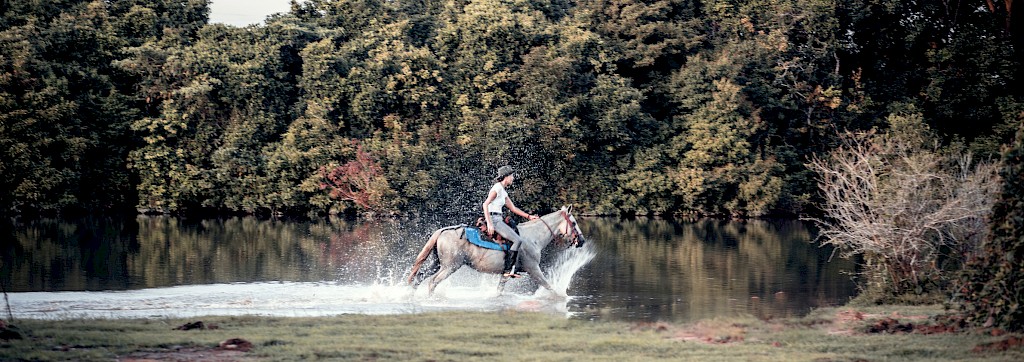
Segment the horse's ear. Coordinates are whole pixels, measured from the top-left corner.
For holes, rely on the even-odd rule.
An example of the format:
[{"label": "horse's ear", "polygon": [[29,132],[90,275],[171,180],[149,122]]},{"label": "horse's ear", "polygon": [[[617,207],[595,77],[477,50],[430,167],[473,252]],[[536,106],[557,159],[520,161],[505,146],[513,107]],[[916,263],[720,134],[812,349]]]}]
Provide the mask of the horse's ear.
[{"label": "horse's ear", "polygon": [[573,206],[571,203],[567,208],[567,212],[572,213],[573,207]]}]

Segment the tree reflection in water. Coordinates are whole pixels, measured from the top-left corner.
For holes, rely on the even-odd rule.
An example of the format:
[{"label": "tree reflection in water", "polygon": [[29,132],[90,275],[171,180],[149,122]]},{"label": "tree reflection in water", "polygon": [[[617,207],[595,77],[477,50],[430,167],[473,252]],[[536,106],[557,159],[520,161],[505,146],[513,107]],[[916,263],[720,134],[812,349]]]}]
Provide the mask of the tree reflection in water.
[{"label": "tree reflection in water", "polygon": [[830,261],[831,250],[813,245],[813,234],[804,223],[793,221],[736,221],[704,220],[685,222],[651,219],[624,220],[598,219],[584,222],[588,235],[599,243],[599,256],[578,275],[579,282],[603,297],[580,307],[596,318],[643,320],[691,320],[726,315],[751,314],[761,318],[782,317],[806,313],[814,307],[845,303],[856,290],[850,275],[856,266],[853,262],[836,258]]}]

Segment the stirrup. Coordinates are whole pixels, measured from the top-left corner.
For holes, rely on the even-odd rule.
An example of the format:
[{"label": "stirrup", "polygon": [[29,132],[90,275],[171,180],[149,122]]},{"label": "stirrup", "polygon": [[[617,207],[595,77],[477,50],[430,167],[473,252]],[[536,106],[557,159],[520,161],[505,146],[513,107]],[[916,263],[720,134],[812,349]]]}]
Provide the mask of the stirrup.
[{"label": "stirrup", "polygon": [[523,275],[518,274],[514,265],[510,270],[505,270],[502,275],[505,277],[514,278],[518,278],[522,276]]},{"label": "stirrup", "polygon": [[517,278],[521,276],[516,272],[516,267],[518,263],[518,257],[519,251],[517,250],[515,251],[507,251],[506,256],[503,273],[503,277],[507,277]]}]

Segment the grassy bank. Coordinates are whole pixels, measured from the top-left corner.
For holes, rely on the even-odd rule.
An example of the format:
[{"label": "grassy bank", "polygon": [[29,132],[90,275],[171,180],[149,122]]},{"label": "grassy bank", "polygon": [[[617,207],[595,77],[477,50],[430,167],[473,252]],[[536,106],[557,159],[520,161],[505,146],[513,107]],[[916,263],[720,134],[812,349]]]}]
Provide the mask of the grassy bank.
[{"label": "grassy bank", "polygon": [[[180,330],[176,328],[199,320],[80,320],[64,321],[22,320],[15,323],[24,339],[0,340],[0,359],[63,360],[212,360],[222,361],[273,360],[446,360],[459,361],[482,360],[758,360],[787,361],[975,360],[1024,361],[1024,349],[1014,343],[1019,336],[976,330],[948,328],[950,323],[935,325],[935,316],[943,313],[940,306],[923,307],[889,307],[820,309],[803,318],[768,321],[742,318],[708,320],[690,324],[587,322],[539,313],[512,311],[487,313],[463,312],[381,316],[351,315],[317,318],[211,317],[201,319],[204,329]],[[234,338],[243,339],[221,348],[220,343]]]}]

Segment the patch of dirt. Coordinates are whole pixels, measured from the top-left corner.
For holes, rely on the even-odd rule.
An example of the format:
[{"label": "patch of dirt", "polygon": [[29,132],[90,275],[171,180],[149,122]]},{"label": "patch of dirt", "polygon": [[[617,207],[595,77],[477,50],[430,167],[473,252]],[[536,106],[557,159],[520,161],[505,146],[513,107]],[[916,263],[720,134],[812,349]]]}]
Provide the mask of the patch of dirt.
[{"label": "patch of dirt", "polygon": [[862,312],[850,309],[852,310],[841,310],[836,313],[831,323],[821,323],[826,326],[828,333],[833,334],[848,335],[852,335],[856,326],[862,326],[865,316]]},{"label": "patch of dirt", "polygon": [[977,345],[971,351],[975,353],[998,352],[1006,351],[1010,349],[1018,349],[1024,347],[1024,337],[1019,337],[1011,336],[1000,341]]},{"label": "patch of dirt", "polygon": [[659,333],[667,333],[673,339],[681,341],[699,342],[710,344],[725,344],[745,341],[746,327],[738,324],[721,323],[717,323],[713,321],[707,321],[679,327],[663,322],[652,322],[636,323],[629,329],[634,332],[647,331],[653,331]]},{"label": "patch of dirt", "polygon": [[[894,314],[893,316],[882,318],[867,326],[864,331],[866,333],[910,333],[927,334],[958,333],[964,331],[967,327],[966,323],[961,317],[952,315],[944,315],[931,318],[923,316],[901,316]],[[901,322],[897,317],[911,320],[907,322]]]},{"label": "patch of dirt", "polygon": [[673,327],[669,324],[664,322],[640,322],[635,324],[631,326],[630,330],[634,332],[643,331],[648,331],[652,330],[658,332],[663,332],[667,331]]},{"label": "patch of dirt", "polygon": [[948,315],[934,317],[930,324],[923,324],[915,327],[915,332],[925,334],[956,333],[962,332],[968,328],[968,324],[960,316]]},{"label": "patch of dirt", "polygon": [[935,334],[944,333],[958,333],[965,330],[966,325],[962,318],[950,315],[939,316],[932,318],[922,315],[903,315],[896,313],[886,315],[876,314],[865,314],[859,311],[851,310],[842,310],[836,313],[831,324],[828,328],[830,333],[847,335],[860,334],[875,334],[886,333],[890,334],[903,333]]},{"label": "patch of dirt", "polygon": [[851,322],[858,322],[864,320],[865,316],[862,312],[854,310],[842,310],[837,312],[835,316],[835,322],[838,323],[847,324]]},{"label": "patch of dirt", "polygon": [[133,352],[126,356],[120,357],[116,361],[123,362],[173,361],[233,362],[254,361],[258,360],[245,354],[247,353],[239,350],[230,350],[218,348],[205,348],[183,347],[183,348],[152,350]]},{"label": "patch of dirt", "polygon": [[[790,328],[812,328],[824,330],[831,334],[852,335],[875,334],[898,334],[911,333],[928,335],[933,334],[975,332],[981,332],[972,328],[958,315],[941,315],[932,317],[925,315],[904,315],[897,312],[889,314],[868,314],[852,309],[839,310],[831,317],[793,322],[765,321],[764,330],[769,333],[778,332]],[[651,331],[665,334],[667,338],[683,341],[690,341],[711,344],[720,344],[744,342],[749,328],[761,328],[719,321],[703,321],[693,324],[678,326],[663,322],[645,322],[633,324],[629,330],[633,332],[642,332]],[[1003,341],[977,346],[974,351],[1002,351],[1013,348],[1024,348],[1024,337],[1008,337]],[[1006,331],[992,329],[987,332],[996,337],[1006,335]],[[778,341],[770,344],[777,347],[782,346]]]},{"label": "patch of dirt", "polygon": [[909,333],[914,331],[915,325],[912,323],[900,323],[899,320],[891,318],[884,318],[870,324],[865,328],[865,332],[870,334],[883,333],[895,334],[896,333]]},{"label": "patch of dirt", "polygon": [[7,340],[20,339],[25,339],[23,334],[18,327],[8,324],[2,320],[0,320],[0,339],[7,341]]},{"label": "patch of dirt", "polygon": [[194,329],[203,330],[208,330],[206,329],[214,330],[220,328],[215,324],[206,324],[201,321],[195,321],[197,322],[192,322],[184,324],[173,329],[176,330],[196,330]]},{"label": "patch of dirt", "polygon": [[[845,327],[851,333],[880,334],[890,334],[913,333],[920,334],[969,333],[986,333],[995,337],[1006,336],[1007,332],[998,328],[973,328],[959,315],[941,315],[930,318],[926,316],[902,316],[896,313],[888,316],[873,315],[865,315],[859,312],[850,310],[837,313],[835,320],[836,325]],[[971,351],[975,353],[1002,352],[1013,349],[1024,349],[1024,337],[1014,336],[1008,336],[999,341],[977,345]],[[865,326],[864,320],[874,320]],[[859,325],[861,330],[856,330]]]},{"label": "patch of dirt", "polygon": [[248,356],[246,352],[250,351],[253,347],[252,343],[244,339],[238,338],[232,338],[221,342],[216,348],[194,347],[178,347],[163,349],[157,349],[133,352],[126,356],[118,358],[118,361],[127,362],[162,361],[194,361],[217,362],[255,361],[255,358]]},{"label": "patch of dirt", "polygon": [[233,338],[223,341],[219,344],[219,348],[225,350],[235,350],[245,352],[247,352],[253,348],[253,344],[245,339],[237,338]]}]

